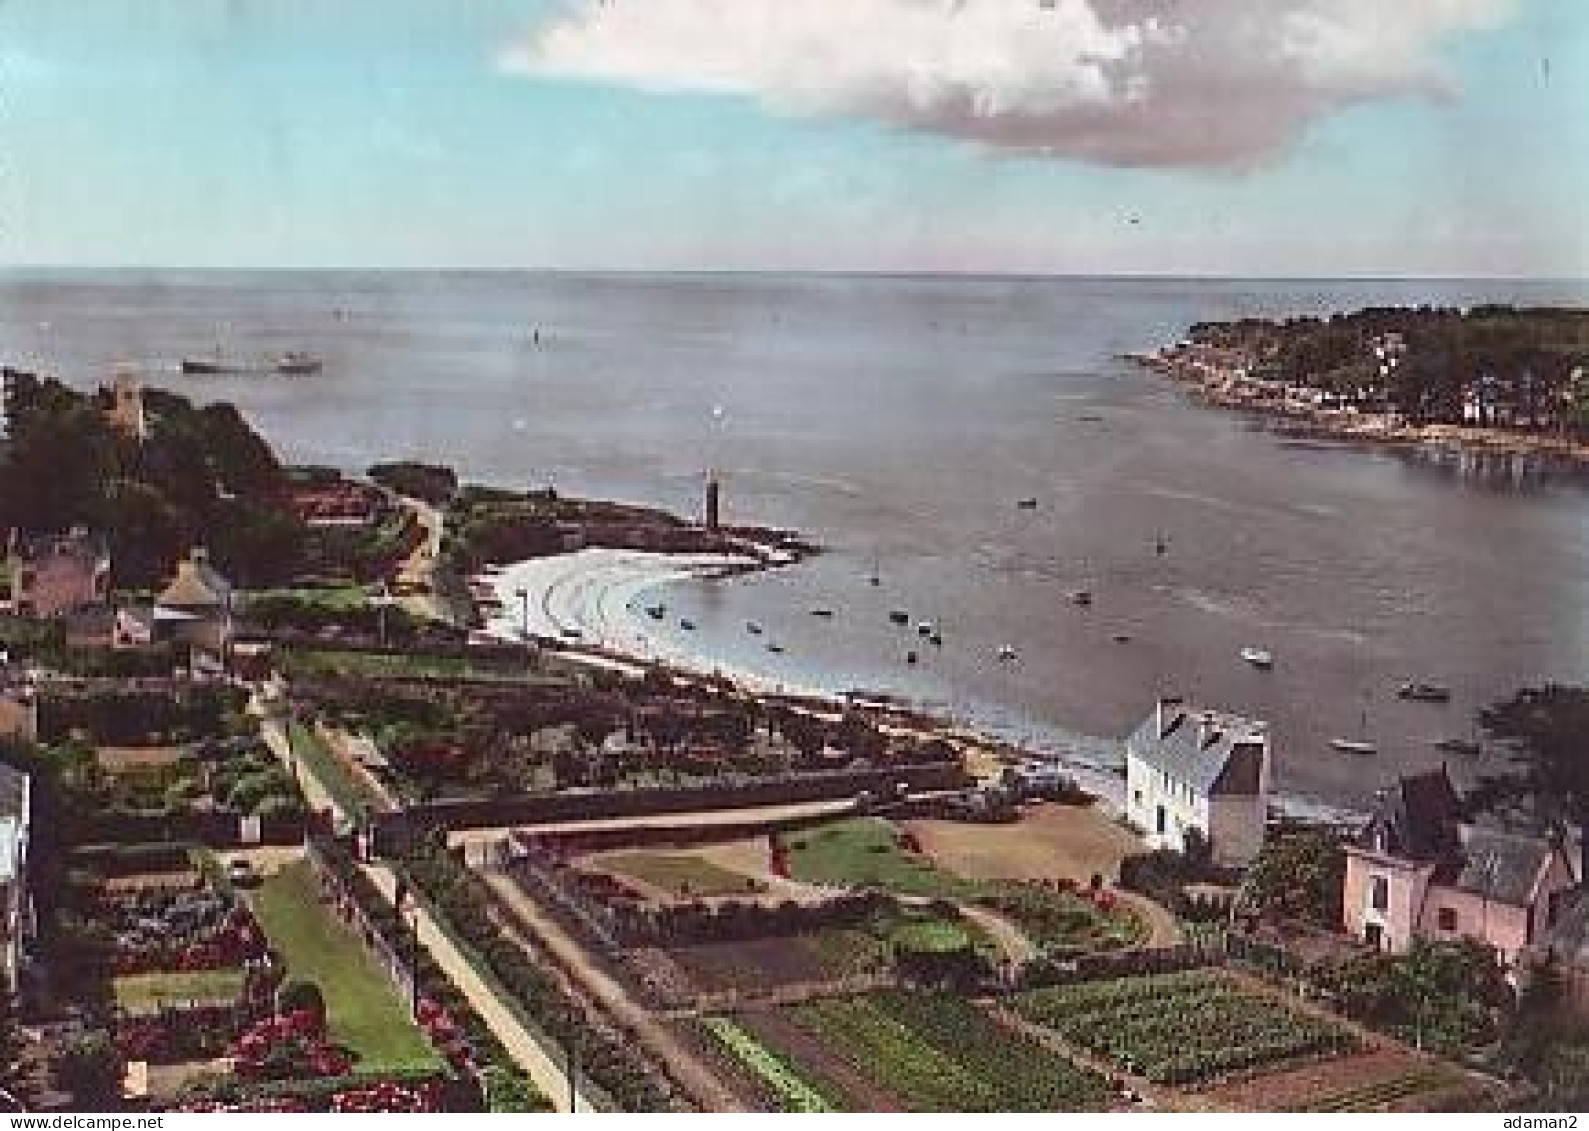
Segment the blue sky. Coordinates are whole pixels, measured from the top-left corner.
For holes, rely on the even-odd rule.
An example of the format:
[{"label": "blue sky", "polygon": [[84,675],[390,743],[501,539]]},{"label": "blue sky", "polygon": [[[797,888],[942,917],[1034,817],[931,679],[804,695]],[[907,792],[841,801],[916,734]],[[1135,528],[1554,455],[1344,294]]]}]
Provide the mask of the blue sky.
[{"label": "blue sky", "polygon": [[[1069,43],[1093,34],[1098,43],[1049,67],[1047,48],[988,8],[974,26],[939,31],[947,0],[847,0],[842,29],[804,19],[727,29],[720,43],[704,44],[693,20],[722,0],[610,0],[656,6],[606,15],[600,0],[13,0],[0,6],[0,264],[693,269],[967,270],[1071,273],[1585,275],[1589,161],[1589,5],[1575,0],[1402,0],[1402,7],[1430,6],[1432,30],[1415,16],[1383,42],[1351,36],[1373,25],[1331,24],[1319,56],[1282,68],[1232,65],[1232,103],[1191,106],[1188,121],[1148,120],[1188,108],[1175,92],[1207,90],[1207,63],[1175,56],[1224,33],[1215,17],[1140,64],[1162,100],[1111,102],[1095,129],[1092,56],[1136,41],[1093,27],[1089,0],[1058,0]],[[1227,139],[1226,114],[1240,114],[1254,132],[1234,156],[1200,142]],[[1285,0],[1302,16],[1367,0]],[[1211,11],[1236,11],[1237,0],[1207,0]],[[1304,89],[1285,71],[1308,71]]]}]

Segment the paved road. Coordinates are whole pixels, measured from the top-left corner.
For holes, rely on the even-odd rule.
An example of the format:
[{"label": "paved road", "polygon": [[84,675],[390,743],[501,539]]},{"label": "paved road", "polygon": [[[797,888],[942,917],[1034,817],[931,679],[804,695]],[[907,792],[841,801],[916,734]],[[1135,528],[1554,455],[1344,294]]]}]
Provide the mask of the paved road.
[{"label": "paved road", "polygon": [[[552,1101],[559,1112],[571,1111],[568,1079],[560,1059],[553,1056],[518,1020],[478,975],[467,960],[424,908],[416,905],[412,913],[418,916],[420,941],[451,980],[470,1002],[516,1063]],[[384,864],[365,865],[364,870],[389,902],[395,902],[396,878]],[[588,1096],[579,1092],[574,1098],[574,1111],[593,1112],[598,1110]]]},{"label": "paved road", "polygon": [[633,1032],[657,1061],[666,1065],[670,1074],[708,1112],[718,1113],[747,1111],[739,1097],[657,1017],[633,997],[627,987],[594,964],[581,946],[507,875],[494,871],[481,871],[480,876],[527,932],[578,980],[585,992],[619,1023]]}]

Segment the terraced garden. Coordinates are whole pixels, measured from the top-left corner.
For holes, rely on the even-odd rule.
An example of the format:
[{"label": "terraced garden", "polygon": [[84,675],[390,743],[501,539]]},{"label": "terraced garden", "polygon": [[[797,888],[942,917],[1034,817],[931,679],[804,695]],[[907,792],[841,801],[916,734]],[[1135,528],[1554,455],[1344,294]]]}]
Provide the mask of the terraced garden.
[{"label": "terraced garden", "polygon": [[1030,992],[1011,999],[1010,1006],[1022,1017],[1055,1032],[1073,1044],[1160,1085],[1201,1085],[1240,1071],[1282,1066],[1310,1056],[1339,1055],[1356,1051],[1361,1044],[1349,1029],[1289,1007],[1279,997],[1248,987],[1222,970],[1193,970],[1162,975],[1090,982]]},{"label": "terraced garden", "polygon": [[[1108,1083],[1021,1033],[1008,1029],[968,1000],[932,994],[889,992],[866,996],[824,999],[779,1011],[780,1017],[798,1036],[784,1049],[789,1063],[815,1080],[822,1079],[824,1061],[836,1061],[873,1096],[861,1111],[892,1107],[917,1112],[1099,1110],[1110,1102]],[[893,1104],[879,1104],[876,1095],[892,1098]]]},{"label": "terraced garden", "polygon": [[788,874],[798,880],[850,888],[873,887],[901,894],[954,900],[986,907],[1014,923],[1035,946],[1077,952],[1122,947],[1141,940],[1146,928],[1128,909],[1116,906],[1112,894],[1065,890],[1035,882],[968,878],[942,868],[915,844],[913,836],[881,818],[852,818],[832,822],[791,836],[784,843]]}]

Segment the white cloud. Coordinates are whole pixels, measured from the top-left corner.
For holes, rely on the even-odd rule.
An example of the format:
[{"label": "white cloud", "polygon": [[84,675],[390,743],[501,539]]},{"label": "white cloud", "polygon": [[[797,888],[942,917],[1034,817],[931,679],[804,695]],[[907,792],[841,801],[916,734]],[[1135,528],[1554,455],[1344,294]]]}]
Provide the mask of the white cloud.
[{"label": "white cloud", "polygon": [[1113,165],[1245,166],[1273,154],[1311,122],[1354,103],[1409,94],[1439,96],[1450,89],[1437,49],[1448,36],[1497,26],[1509,16],[1517,0],[577,0],[503,52],[501,64],[512,73],[603,81],[651,90],[720,92],[751,97],[782,113],[863,118],[1016,150]]}]

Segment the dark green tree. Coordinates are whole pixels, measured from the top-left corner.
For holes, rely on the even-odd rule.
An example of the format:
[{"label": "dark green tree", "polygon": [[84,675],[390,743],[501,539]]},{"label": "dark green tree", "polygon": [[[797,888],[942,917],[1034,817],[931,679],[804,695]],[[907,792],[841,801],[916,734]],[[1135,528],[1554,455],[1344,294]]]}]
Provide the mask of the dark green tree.
[{"label": "dark green tree", "polygon": [[1520,689],[1513,697],[1481,710],[1480,721],[1487,732],[1506,747],[1512,762],[1506,773],[1482,776],[1469,801],[1480,809],[1522,804],[1546,820],[1571,825],[1585,840],[1580,850],[1589,850],[1589,688],[1550,685]]}]

